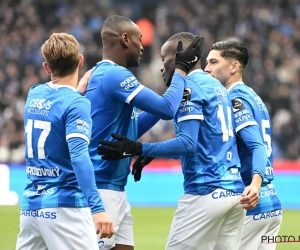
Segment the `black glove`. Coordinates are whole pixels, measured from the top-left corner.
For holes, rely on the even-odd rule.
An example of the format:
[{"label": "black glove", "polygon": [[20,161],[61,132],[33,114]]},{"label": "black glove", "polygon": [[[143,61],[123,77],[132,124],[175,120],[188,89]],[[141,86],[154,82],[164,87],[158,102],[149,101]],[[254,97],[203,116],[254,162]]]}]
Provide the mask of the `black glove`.
[{"label": "black glove", "polygon": [[150,163],[155,157],[147,157],[139,156],[135,161],[132,168],[132,174],[134,177],[135,182],[139,181],[141,178],[142,171],[144,167]]},{"label": "black glove", "polygon": [[98,154],[104,156],[100,157],[104,160],[118,160],[129,157],[142,155],[142,144],[139,142],[132,141],[126,137],[125,136],[121,136],[114,133],[110,135],[118,141],[114,142],[102,140],[99,143],[105,146],[97,146]]},{"label": "black glove", "polygon": [[201,56],[203,49],[203,43],[204,39],[203,37],[195,36],[195,37],[190,45],[184,50],[183,49],[182,41],[178,41],[176,55],[175,64],[175,68],[179,69],[185,72],[186,73],[188,72],[194,67],[201,57]]}]

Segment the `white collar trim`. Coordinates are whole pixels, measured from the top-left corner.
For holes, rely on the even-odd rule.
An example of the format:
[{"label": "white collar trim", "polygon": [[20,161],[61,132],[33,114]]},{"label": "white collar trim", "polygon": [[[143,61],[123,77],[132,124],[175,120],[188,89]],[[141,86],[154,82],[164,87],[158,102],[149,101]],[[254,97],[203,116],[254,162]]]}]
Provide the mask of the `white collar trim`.
[{"label": "white collar trim", "polygon": [[58,88],[65,87],[69,88],[76,92],[77,92],[77,89],[71,86],[67,85],[54,84],[51,80],[50,82],[48,82],[49,87],[50,87],[57,90]]},{"label": "white collar trim", "polygon": [[188,76],[192,74],[198,72],[203,72],[203,70],[201,69],[196,69],[192,71],[186,76]]},{"label": "white collar trim", "polygon": [[99,61],[97,64],[104,62],[107,62],[111,64],[116,64],[116,63],[110,60],[106,59],[105,60]]},{"label": "white collar trim", "polygon": [[242,82],[237,82],[235,83],[228,88],[227,91],[228,92],[230,92],[234,86],[235,88],[236,85],[245,84]]}]

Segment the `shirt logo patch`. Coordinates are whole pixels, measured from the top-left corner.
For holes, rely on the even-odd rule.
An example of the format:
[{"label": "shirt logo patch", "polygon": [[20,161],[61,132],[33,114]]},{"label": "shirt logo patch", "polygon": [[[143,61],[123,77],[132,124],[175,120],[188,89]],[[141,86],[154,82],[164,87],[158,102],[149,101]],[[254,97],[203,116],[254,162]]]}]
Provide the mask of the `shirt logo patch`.
[{"label": "shirt logo patch", "polygon": [[245,108],[241,99],[237,98],[232,100],[233,111],[236,112],[236,111],[245,109]]},{"label": "shirt logo patch", "polygon": [[184,101],[190,100],[191,99],[192,89],[190,88],[185,88],[184,91],[183,96],[181,101],[183,102]]}]

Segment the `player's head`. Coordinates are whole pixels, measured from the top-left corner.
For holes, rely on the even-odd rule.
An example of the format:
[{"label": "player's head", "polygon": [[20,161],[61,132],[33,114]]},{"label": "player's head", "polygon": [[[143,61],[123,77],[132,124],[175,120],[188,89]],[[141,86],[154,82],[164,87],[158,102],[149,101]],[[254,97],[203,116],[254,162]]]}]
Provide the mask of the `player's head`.
[{"label": "player's head", "polygon": [[161,58],[163,62],[161,69],[162,74],[167,86],[171,84],[173,73],[174,75],[175,69],[175,62],[177,45],[178,41],[182,41],[183,45],[183,49],[185,49],[190,45],[193,40],[195,36],[191,33],[187,32],[182,32],[174,35],[169,38],[161,48]]},{"label": "player's head", "polygon": [[84,60],[83,55],[79,54],[79,44],[75,37],[71,35],[64,33],[53,33],[48,40],[47,39],[41,48],[42,54],[46,62],[43,62],[43,66],[46,72],[53,77],[64,77],[72,74],[77,72],[78,68],[82,67]]},{"label": "player's head", "polygon": [[101,32],[102,39],[103,45],[103,51],[104,57],[113,53],[115,54],[114,57],[118,57],[124,61],[123,63],[127,68],[132,67],[137,67],[139,64],[143,50],[141,43],[142,35],[138,26],[130,19],[123,16],[115,15],[107,18],[104,23]]},{"label": "player's head", "polygon": [[247,47],[243,44],[237,41],[221,41],[212,45],[206,60],[207,65],[204,70],[220,81],[224,85],[233,77],[237,76],[241,76],[248,62],[248,51]]}]

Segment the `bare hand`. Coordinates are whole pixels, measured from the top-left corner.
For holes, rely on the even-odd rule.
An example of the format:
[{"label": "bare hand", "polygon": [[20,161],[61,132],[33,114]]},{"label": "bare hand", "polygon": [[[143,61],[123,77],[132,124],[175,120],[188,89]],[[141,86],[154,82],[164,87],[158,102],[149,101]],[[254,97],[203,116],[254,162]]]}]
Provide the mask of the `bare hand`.
[{"label": "bare hand", "polygon": [[99,234],[100,232],[100,239],[103,238],[111,238],[114,233],[114,229],[112,220],[109,217],[106,212],[102,212],[94,214],[93,213],[93,218],[95,223],[96,229],[96,234]]},{"label": "bare hand", "polygon": [[77,89],[80,93],[81,92],[82,95],[85,95],[87,88],[89,80],[91,76],[91,70],[89,70],[89,72],[88,70],[80,80],[78,84]]},{"label": "bare hand", "polygon": [[259,188],[258,188],[254,185],[250,185],[246,187],[244,191],[241,195],[242,197],[240,201],[240,203],[244,209],[249,210],[253,208],[258,204],[259,200]]}]

